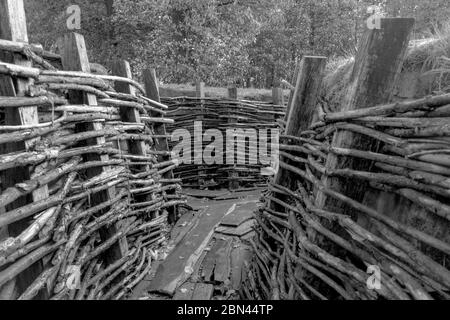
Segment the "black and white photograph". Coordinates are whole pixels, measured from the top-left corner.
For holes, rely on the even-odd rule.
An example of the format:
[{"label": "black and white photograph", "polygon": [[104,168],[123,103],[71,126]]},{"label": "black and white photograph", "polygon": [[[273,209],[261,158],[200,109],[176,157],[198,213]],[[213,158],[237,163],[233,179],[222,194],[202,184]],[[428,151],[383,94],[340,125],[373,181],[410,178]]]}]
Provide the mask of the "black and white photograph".
[{"label": "black and white photograph", "polygon": [[164,318],[187,319],[252,317],[271,320],[285,312],[291,317],[312,303],[319,311],[351,301],[384,303],[401,300],[450,300],[450,1],[439,0],[0,0],[0,308],[14,300],[61,301],[52,304],[55,308],[64,301],[93,301],[92,308],[107,300],[110,307],[132,302],[146,310],[159,310]]}]

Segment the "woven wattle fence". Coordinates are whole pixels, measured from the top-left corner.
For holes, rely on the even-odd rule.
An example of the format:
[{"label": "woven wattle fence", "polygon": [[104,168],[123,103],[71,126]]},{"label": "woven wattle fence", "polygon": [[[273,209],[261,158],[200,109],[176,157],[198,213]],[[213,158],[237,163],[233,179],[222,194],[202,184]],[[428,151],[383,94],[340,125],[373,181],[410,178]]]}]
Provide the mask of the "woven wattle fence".
[{"label": "woven wattle fence", "polygon": [[315,300],[338,299],[352,300],[397,299],[403,300],[450,299],[450,277],[450,95],[443,92],[415,100],[402,100],[395,102],[394,94],[414,23],[414,19],[382,18],[382,29],[366,30],[347,81],[343,100],[338,102],[338,111],[331,111],[328,102],[321,98],[322,82],[325,72],[326,58],[306,56],[301,61],[294,95],[291,100],[285,134],[281,136],[280,154],[281,158],[280,171],[264,196],[265,204],[256,214],[258,225],[256,238],[251,241],[254,249],[254,261],[248,265],[242,296],[253,299],[294,299]]},{"label": "woven wattle fence", "polygon": [[[259,138],[257,146],[251,146],[247,139],[243,156],[246,158],[245,164],[238,163],[239,150],[235,150],[235,161],[233,165],[227,164],[226,158],[227,142],[227,129],[254,130],[258,135],[262,132],[267,132],[268,157],[271,151],[270,146],[272,130],[278,129],[280,119],[284,117],[286,110],[285,106],[262,102],[214,98],[194,98],[183,97],[179,98],[166,98],[162,101],[169,106],[168,116],[175,121],[173,125],[168,124],[168,131],[173,133],[178,129],[187,129],[191,135],[192,159],[195,159],[194,147],[195,145],[194,122],[201,122],[203,132],[199,133],[203,135],[209,130],[219,130],[223,139],[223,155],[221,163],[206,164],[203,160],[203,164],[183,164],[175,170],[174,174],[183,181],[183,187],[202,188],[233,188],[231,189],[267,186],[268,177],[261,175],[261,169],[265,166],[259,162],[250,165],[250,156],[257,156],[261,147]],[[213,141],[202,140],[202,152]],[[236,134],[237,141],[243,137]],[[172,148],[179,142],[172,142]]]},{"label": "woven wattle fence", "polygon": [[[101,76],[83,72],[58,70],[44,58],[49,55],[61,62],[61,58],[25,44],[1,40],[1,49],[31,61],[35,67],[0,62],[1,80],[27,84],[18,96],[0,97],[0,145],[3,151],[0,157],[2,188],[0,195],[0,208],[5,208],[0,214],[0,229],[8,235],[0,241],[0,292],[6,292],[10,286],[16,289],[10,298],[31,299],[35,297],[57,299],[119,299],[126,296],[149,272],[158,256],[158,250],[165,248],[168,229],[168,209],[185,202],[180,193],[179,181],[161,178],[177,166],[177,162],[170,160],[159,162],[157,156],[169,156],[169,151],[155,151],[154,144],[157,139],[166,138],[154,134],[154,124],[172,122],[164,117],[167,107],[146,97],[144,88],[130,78],[107,75]],[[70,34],[66,38],[62,64],[71,69],[71,55],[79,57],[80,70],[86,69],[85,52],[73,52],[71,48],[85,48],[81,35]],[[35,109],[40,123],[24,125],[10,125],[14,114],[22,114]],[[118,65],[130,74],[128,63],[121,61]],[[77,277],[81,280],[78,284],[74,281]]]},{"label": "woven wattle fence", "polygon": [[[284,159],[281,165],[295,182],[295,188],[288,188],[272,183],[266,197],[266,205],[256,214],[259,225],[259,238],[253,243],[256,257],[248,281],[256,294],[247,293],[251,298],[350,299],[373,299],[380,297],[391,299],[410,299],[449,298],[450,280],[449,260],[450,245],[447,231],[438,235],[424,232],[420,220],[402,219],[379,212],[365,201],[359,202],[323,184],[323,177],[334,177],[354,185],[368,184],[366,195],[375,190],[394,194],[425,209],[424,219],[440,225],[442,230],[448,230],[450,217],[450,140],[450,94],[354,111],[322,114],[322,121],[316,123],[299,137],[282,137],[281,153]],[[331,139],[334,133],[340,130],[350,131],[373,139],[384,145],[380,153],[333,147]],[[361,171],[348,169],[329,170],[324,166],[329,155],[374,162],[371,171]],[[316,205],[318,192],[346,205],[348,211],[343,213],[324,210]],[[371,290],[366,286],[369,276],[366,272],[369,265],[381,268],[381,290]],[[359,220],[350,214],[354,210],[365,218]]]}]

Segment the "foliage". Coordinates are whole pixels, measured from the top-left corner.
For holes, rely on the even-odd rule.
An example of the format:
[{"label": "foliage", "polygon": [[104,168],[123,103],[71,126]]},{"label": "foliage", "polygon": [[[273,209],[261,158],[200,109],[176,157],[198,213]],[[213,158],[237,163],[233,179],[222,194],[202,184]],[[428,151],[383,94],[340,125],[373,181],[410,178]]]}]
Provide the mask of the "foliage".
[{"label": "foliage", "polygon": [[376,4],[387,16],[407,16],[416,18],[415,38],[422,38],[434,32],[444,24],[450,13],[450,3],[445,0],[223,0],[25,0],[31,41],[43,44],[47,49],[56,48],[57,39],[67,31],[65,10],[69,5],[78,4],[82,11],[82,28],[79,32],[85,35],[91,60],[108,66],[113,59],[126,59],[131,62],[135,75],[139,77],[144,68],[155,67],[164,83],[185,83],[201,80],[210,85],[224,86],[232,82],[241,86],[252,83],[259,87],[270,87],[278,84],[281,79],[291,80],[296,60],[303,55],[325,55],[332,60],[352,55],[369,16],[366,8]]}]

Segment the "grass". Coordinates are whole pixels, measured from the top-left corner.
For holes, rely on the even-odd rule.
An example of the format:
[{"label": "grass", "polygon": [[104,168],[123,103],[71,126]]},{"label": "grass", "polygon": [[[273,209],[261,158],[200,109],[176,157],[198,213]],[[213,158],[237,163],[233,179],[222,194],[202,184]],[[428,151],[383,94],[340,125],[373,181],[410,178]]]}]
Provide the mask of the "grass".
[{"label": "grass", "polygon": [[[196,87],[189,84],[167,84],[160,86],[161,96],[166,97],[176,97],[183,96],[196,97]],[[266,89],[242,88],[238,88],[238,99],[244,99],[262,101],[272,101],[272,90]],[[206,97],[224,98],[228,98],[228,92],[227,88],[217,87],[205,87],[205,91]],[[289,93],[289,90],[285,90],[285,96],[287,97]]]}]

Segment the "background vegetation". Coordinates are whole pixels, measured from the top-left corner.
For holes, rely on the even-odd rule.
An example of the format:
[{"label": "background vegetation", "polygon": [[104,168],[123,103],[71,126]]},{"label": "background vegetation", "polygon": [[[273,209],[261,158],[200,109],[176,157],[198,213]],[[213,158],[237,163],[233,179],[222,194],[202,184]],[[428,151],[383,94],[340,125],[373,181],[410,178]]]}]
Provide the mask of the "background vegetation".
[{"label": "background vegetation", "polygon": [[66,33],[66,9],[69,5],[78,4],[82,11],[81,33],[85,35],[92,60],[107,66],[112,59],[121,58],[131,62],[135,75],[139,77],[143,68],[149,66],[155,66],[159,76],[164,83],[190,83],[199,79],[211,86],[225,86],[233,82],[242,87],[252,84],[259,88],[268,88],[279,83],[281,79],[291,79],[296,60],[303,55],[311,54],[328,56],[332,61],[355,54],[357,41],[365,27],[366,20],[370,15],[366,9],[371,5],[377,5],[380,12],[390,16],[416,17],[416,24],[414,38],[419,39],[430,36],[444,24],[450,15],[450,0],[381,0],[377,1],[361,0],[89,0],[25,0],[31,41],[43,44],[46,49],[56,49],[56,39]]}]

